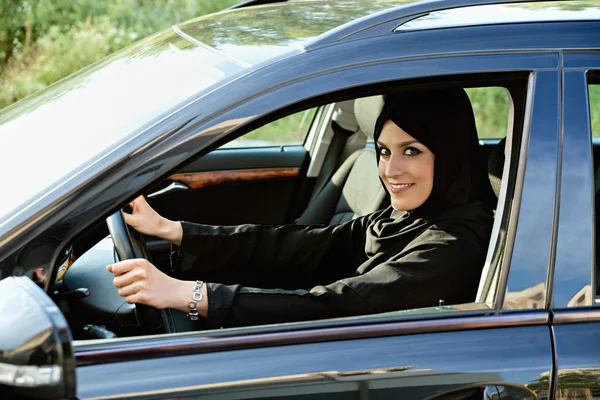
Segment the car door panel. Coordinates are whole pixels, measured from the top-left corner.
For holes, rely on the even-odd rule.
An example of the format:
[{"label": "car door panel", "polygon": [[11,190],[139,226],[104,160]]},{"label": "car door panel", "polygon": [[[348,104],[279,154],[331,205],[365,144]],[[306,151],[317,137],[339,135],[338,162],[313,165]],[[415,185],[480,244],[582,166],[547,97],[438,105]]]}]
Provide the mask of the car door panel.
[{"label": "car door panel", "polygon": [[[501,387],[512,385],[548,397],[552,367],[552,349],[549,327],[545,321],[529,326],[494,327],[493,316],[485,316],[477,329],[465,325],[462,331],[419,334],[416,327],[412,335],[385,335],[381,337],[345,340],[330,336],[328,340],[301,344],[291,341],[282,345],[276,342],[248,348],[243,337],[228,337],[232,347],[191,350],[188,345],[210,346],[211,340],[198,336],[195,340],[182,343],[172,355],[165,352],[167,343],[175,338],[165,338],[156,345],[157,353],[148,344],[131,342],[119,349],[123,353],[116,359],[105,357],[108,353],[99,348],[98,363],[87,363],[85,349],[77,353],[80,360],[78,379],[81,397],[108,396],[168,398],[213,395],[217,398],[262,397],[290,395],[304,396],[337,393],[344,398],[387,398],[391,397],[422,398],[468,387],[484,387],[492,383]],[[433,73],[445,65],[450,71],[467,72],[475,68],[469,57],[459,63],[454,56],[447,66],[445,59],[424,62],[424,67],[417,61],[398,62],[393,69],[388,64],[380,70],[371,65],[342,74],[342,79],[359,84],[369,84],[375,79],[402,79],[404,70],[409,77]],[[263,98],[286,99],[283,87],[255,101],[264,107],[270,103]],[[495,62],[492,68],[488,63],[497,58],[476,57],[482,70],[508,67]],[[526,56],[518,68],[535,69],[537,56]],[[256,114],[252,107],[259,107],[253,100],[244,103],[238,113]],[[339,89],[340,83],[329,79],[321,90]],[[547,82],[554,83],[557,77],[557,71],[543,71]],[[361,333],[365,338],[377,327],[361,326]],[[502,55],[500,59],[509,62],[522,55]],[[557,60],[557,54],[538,55],[544,60]],[[98,376],[115,383],[110,387],[99,383]],[[310,330],[290,333],[308,336],[314,334]],[[539,104],[544,100],[532,92]],[[533,119],[545,118],[534,112]],[[136,358],[128,359],[126,354],[134,354]],[[303,91],[311,86],[303,82]]]},{"label": "car door panel", "polygon": [[168,177],[168,182],[178,182],[188,187],[190,190],[180,190],[150,199],[151,203],[160,214],[170,219],[204,223],[236,224],[245,223],[254,223],[273,224],[286,222],[287,213],[294,202],[293,194],[303,179],[303,168],[309,156],[304,146],[289,146],[246,149],[218,149],[192,162]]},{"label": "car door panel", "polygon": [[[555,392],[555,399],[595,399],[600,397],[600,322],[587,323],[562,324],[553,326],[557,358],[557,382]],[[600,316],[596,311],[595,316],[596,322]]]},{"label": "car door panel", "polygon": [[[120,395],[124,398],[229,398],[312,398],[376,399],[399,398],[421,399],[442,394],[446,392],[490,385],[511,386],[522,392],[535,393],[542,398],[547,398],[552,360],[550,333],[548,325],[482,329],[324,342],[178,355],[163,354],[165,358],[151,358],[91,365],[80,365],[78,369],[78,395],[82,398]],[[236,347],[243,347],[244,339],[239,337]],[[79,364],[85,363],[84,353],[80,353]]]},{"label": "car door panel", "polygon": [[592,138],[592,116],[598,103],[592,101],[589,91],[589,85],[596,82],[594,78],[600,66],[600,56],[595,52],[577,52],[564,55],[563,84],[562,92],[563,102],[563,125],[561,191],[556,261],[554,265],[552,290],[553,332],[556,360],[554,399],[600,399],[600,312],[598,308],[598,209],[599,199],[596,191],[598,176],[594,176],[595,165],[598,161],[596,144]]},{"label": "car door panel", "polygon": [[[174,190],[155,196],[150,196],[149,201],[158,213],[172,220],[211,224],[232,225],[247,223],[268,224],[282,224],[290,221],[294,216],[298,201],[302,201],[298,194],[304,185],[308,153],[304,146],[284,146],[280,147],[218,149],[192,162],[170,176],[162,186],[168,188],[170,184],[177,183]],[[168,264],[170,249],[168,242],[155,238],[147,238],[148,247],[158,265]]]},{"label": "car door panel", "polygon": [[196,159],[189,163],[178,171],[180,173],[186,173],[202,171],[235,170],[245,168],[251,169],[258,168],[298,167],[303,163],[306,157],[307,153],[306,149],[300,145],[294,146],[280,146],[249,148],[223,148],[215,150],[204,156]]}]

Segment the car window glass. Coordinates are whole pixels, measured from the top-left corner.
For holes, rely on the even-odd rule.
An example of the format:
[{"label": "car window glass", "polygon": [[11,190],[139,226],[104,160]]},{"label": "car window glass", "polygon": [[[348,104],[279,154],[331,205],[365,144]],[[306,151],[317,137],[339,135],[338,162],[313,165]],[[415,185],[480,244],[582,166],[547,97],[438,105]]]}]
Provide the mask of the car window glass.
[{"label": "car window glass", "polygon": [[508,94],[505,88],[499,87],[482,87],[480,88],[468,88],[466,91],[471,101],[475,117],[479,139],[500,139],[506,137],[508,112]]},{"label": "car window glass", "polygon": [[276,120],[250,132],[245,135],[222,146],[221,148],[237,148],[260,147],[294,145],[302,145],[309,131],[316,112],[316,108],[312,108]]}]

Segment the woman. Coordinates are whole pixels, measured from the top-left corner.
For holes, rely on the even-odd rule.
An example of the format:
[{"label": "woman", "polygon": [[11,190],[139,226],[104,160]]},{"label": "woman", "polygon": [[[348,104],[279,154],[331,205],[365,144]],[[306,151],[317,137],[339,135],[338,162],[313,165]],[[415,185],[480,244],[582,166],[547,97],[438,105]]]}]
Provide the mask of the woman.
[{"label": "woman", "polygon": [[[147,304],[156,308],[175,308],[194,315],[190,308],[191,299],[206,328],[252,325],[368,314],[412,308],[469,302],[474,300],[487,249],[493,219],[491,208],[485,201],[489,192],[487,176],[478,163],[476,130],[470,102],[463,89],[407,93],[388,98],[375,126],[375,135],[379,177],[390,195],[391,207],[337,226],[273,226],[245,225],[234,227],[213,226],[171,221],[159,216],[141,197],[132,202],[133,213],[126,216],[127,223],[139,231],[168,240],[181,248],[172,268],[179,277],[189,277],[194,280],[179,280],[165,275],[145,260],[128,260],[106,267],[115,275],[114,284],[127,302]],[[238,282],[238,284],[212,283],[216,282]],[[195,282],[202,278],[210,283]]]}]

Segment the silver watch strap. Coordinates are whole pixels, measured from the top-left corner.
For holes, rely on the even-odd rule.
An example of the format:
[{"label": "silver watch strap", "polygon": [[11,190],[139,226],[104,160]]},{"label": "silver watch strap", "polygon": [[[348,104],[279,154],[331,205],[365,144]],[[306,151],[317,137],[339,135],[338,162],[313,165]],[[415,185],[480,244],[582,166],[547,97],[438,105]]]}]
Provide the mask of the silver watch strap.
[{"label": "silver watch strap", "polygon": [[189,304],[189,311],[187,315],[189,319],[194,321],[198,320],[199,316],[197,307],[198,303],[203,299],[203,295],[201,289],[204,283],[203,281],[197,280],[195,283],[192,294],[192,298]]}]

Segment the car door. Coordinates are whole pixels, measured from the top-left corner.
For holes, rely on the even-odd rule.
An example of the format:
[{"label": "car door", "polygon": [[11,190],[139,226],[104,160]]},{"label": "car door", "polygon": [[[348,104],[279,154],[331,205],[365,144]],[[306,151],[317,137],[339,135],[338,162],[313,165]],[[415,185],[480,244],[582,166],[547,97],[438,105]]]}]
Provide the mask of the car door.
[{"label": "car door", "polygon": [[[459,56],[368,64],[310,77],[303,81],[284,85],[256,99],[266,109],[283,97],[290,103],[303,98],[359,85],[435,76],[444,71],[444,77],[473,73],[521,72],[527,87],[523,131],[510,156],[497,217],[490,253],[491,263],[484,273],[492,285],[483,285],[478,302],[460,306],[440,307],[356,318],[246,328],[91,343],[77,342],[75,348],[78,371],[78,396],[82,398],[284,398],[454,398],[549,398],[553,368],[552,347],[546,299],[548,267],[555,216],[556,172],[558,162],[560,91],[557,53],[538,54],[490,54],[483,56]],[[534,301],[541,291],[542,302]]]},{"label": "car door", "polygon": [[[318,108],[311,108],[290,115],[267,124],[203,156],[197,157],[159,183],[147,197],[148,201],[157,212],[169,219],[214,224],[233,225],[246,223],[267,224],[279,224],[290,223],[305,206],[309,192],[315,181],[306,176],[311,157],[311,149],[316,137],[315,133],[320,127],[317,115]],[[158,238],[146,237],[146,242],[154,260],[161,265],[169,262],[170,244]]]},{"label": "car door", "polygon": [[308,137],[312,129],[317,109],[312,108],[295,113],[262,126],[239,138],[207,154],[192,160],[183,167],[169,175],[154,193],[149,195],[149,201],[156,210],[170,219],[209,223],[235,224],[248,223],[281,224],[292,221],[296,204],[301,198],[300,193],[303,185],[310,156],[309,152],[314,135]]},{"label": "car door", "polygon": [[597,168],[599,152],[596,137],[600,135],[598,122],[600,117],[599,81],[600,61],[598,54],[590,52],[574,52],[564,54],[563,85],[563,124],[562,169],[559,220],[552,298],[553,316],[553,331],[557,358],[555,398],[598,398],[600,394],[600,312],[598,305],[598,214],[600,202],[598,179],[600,175]]}]

